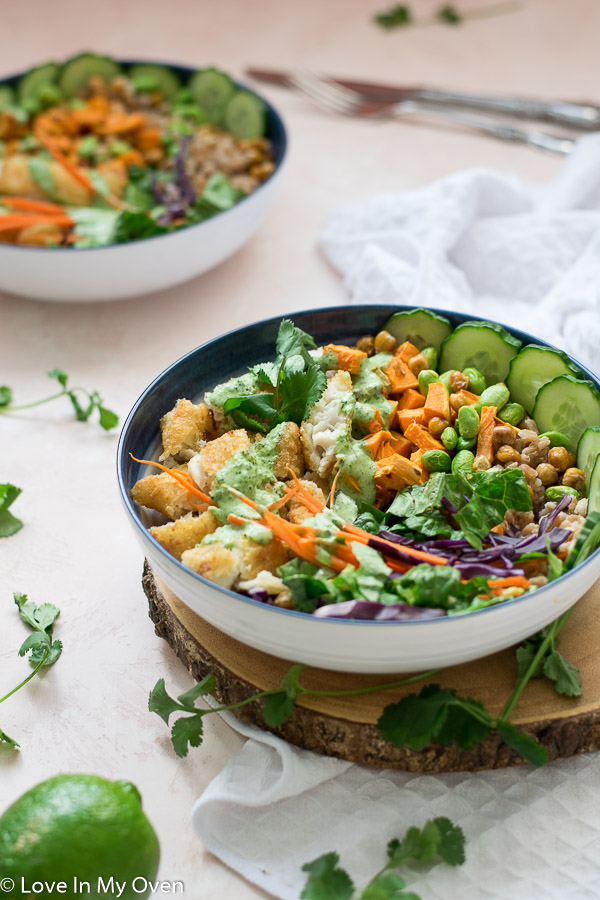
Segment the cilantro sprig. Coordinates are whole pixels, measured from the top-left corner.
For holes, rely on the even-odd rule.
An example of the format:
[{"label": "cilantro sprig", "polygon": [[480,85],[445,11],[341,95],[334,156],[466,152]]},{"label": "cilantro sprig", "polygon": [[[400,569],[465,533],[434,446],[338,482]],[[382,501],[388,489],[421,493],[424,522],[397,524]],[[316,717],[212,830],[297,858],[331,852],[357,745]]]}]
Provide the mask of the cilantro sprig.
[{"label": "cilantro sprig", "polygon": [[402,840],[392,839],[387,846],[387,861],[383,868],[373,877],[359,895],[355,895],[355,887],[348,873],[339,866],[339,854],[335,852],[326,853],[302,867],[302,871],[308,873],[308,879],[301,895],[302,900],[381,900],[421,900],[414,892],[405,893],[406,882],[396,871],[408,863],[432,863],[438,858],[451,866],[462,865],[465,860],[464,846],[465,842],[464,833],[446,817],[439,817],[427,821],[423,828],[410,827]]},{"label": "cilantro sprig", "polygon": [[[13,596],[23,622],[29,626],[32,630],[21,646],[18,652],[19,656],[24,656],[29,653],[29,661],[34,667],[30,674],[14,688],[0,698],[1,704],[30,681],[42,668],[53,665],[61,655],[62,649],[62,641],[53,639],[53,626],[60,613],[59,609],[54,605],[47,603],[37,606],[24,594],[14,592]],[[17,749],[20,745],[0,729],[0,742]]]},{"label": "cilantro sprig", "polygon": [[255,366],[251,371],[258,376],[259,384],[267,389],[248,397],[231,397],[224,404],[224,414],[230,414],[238,426],[265,433],[282,422],[291,421],[299,424],[306,418],[311,407],[319,399],[327,384],[326,376],[316,361],[310,355],[307,349],[316,349],[316,344],[310,335],[295,326],[291,320],[282,319],[276,343],[277,357],[275,362]]},{"label": "cilantro sprig", "polygon": [[108,431],[116,427],[119,421],[118,415],[104,406],[100,394],[96,391],[91,391],[79,386],[69,388],[68,381],[69,376],[62,369],[56,368],[47,373],[48,377],[58,382],[61,387],[60,391],[42,399],[25,404],[15,405],[12,402],[13,393],[11,388],[7,386],[0,386],[0,413],[12,412],[29,409],[55,400],[61,397],[67,397],[70,401],[78,421],[85,422],[89,420],[95,409],[98,413],[99,424],[104,430]]},{"label": "cilantro sprig", "polygon": [[309,689],[300,684],[300,675],[306,667],[296,663],[284,676],[278,688],[258,692],[234,704],[203,708],[196,707],[195,702],[198,698],[213,693],[215,689],[215,678],[210,673],[191,689],[174,699],[167,692],[163,678],[158,681],[149,695],[149,710],[159,715],[168,726],[171,715],[178,712],[188,714],[178,718],[171,730],[172,744],[178,756],[183,757],[187,755],[190,746],[197,747],[201,745],[203,737],[203,718],[207,715],[240,708],[258,701],[262,701],[262,714],[265,721],[270,727],[277,727],[285,722],[293,712],[298,697],[302,695],[323,696],[349,696],[371,693],[412,683],[437,674],[438,670],[434,670],[382,685],[376,685],[360,689],[335,691]]},{"label": "cilantro sprig", "polygon": [[23,526],[23,522],[11,513],[9,508],[21,493],[22,489],[9,483],[0,484],[0,537],[8,537],[17,533]]},{"label": "cilantro sprig", "polygon": [[502,2],[467,10],[461,10],[452,4],[444,4],[436,8],[432,16],[421,18],[415,17],[409,4],[396,4],[385,11],[374,15],[372,20],[384,30],[393,30],[414,25],[429,25],[441,23],[451,26],[456,26],[467,20],[503,14],[517,10],[520,4],[516,2]]}]

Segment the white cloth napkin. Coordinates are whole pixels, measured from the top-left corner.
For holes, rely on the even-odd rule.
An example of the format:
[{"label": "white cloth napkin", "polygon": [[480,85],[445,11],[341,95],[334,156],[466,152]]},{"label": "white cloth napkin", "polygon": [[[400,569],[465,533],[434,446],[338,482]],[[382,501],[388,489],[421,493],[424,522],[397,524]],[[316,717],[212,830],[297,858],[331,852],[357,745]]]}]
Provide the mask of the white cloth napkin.
[{"label": "white cloth napkin", "polygon": [[[270,735],[227,716],[228,723],[250,739],[208,787],[193,809],[194,826],[205,846],[243,876],[283,900],[298,900],[306,879],[300,866],[333,849],[360,889],[384,863],[387,840],[442,814],[461,826],[467,837],[467,863],[456,870],[442,864],[430,870],[411,871],[407,880],[424,899],[501,900],[583,900],[600,897],[600,754],[590,754],[555,763],[538,770],[522,767],[475,774],[425,775],[373,770],[299,750]],[[354,302],[388,302],[468,311],[514,325],[552,341],[592,368],[600,370],[600,134],[583,138],[552,184],[535,188],[510,175],[479,169],[460,172],[419,190],[378,196],[336,212],[319,239],[322,252],[343,275]]]},{"label": "white cloth napkin", "polygon": [[600,133],[582,138],[556,178],[544,187],[535,187],[512,175],[485,169],[464,170],[415,191],[384,194],[337,210],[320,236],[320,247],[325,256],[342,275],[353,303],[392,303],[450,309],[489,317],[551,341],[591,368],[600,369]]}]

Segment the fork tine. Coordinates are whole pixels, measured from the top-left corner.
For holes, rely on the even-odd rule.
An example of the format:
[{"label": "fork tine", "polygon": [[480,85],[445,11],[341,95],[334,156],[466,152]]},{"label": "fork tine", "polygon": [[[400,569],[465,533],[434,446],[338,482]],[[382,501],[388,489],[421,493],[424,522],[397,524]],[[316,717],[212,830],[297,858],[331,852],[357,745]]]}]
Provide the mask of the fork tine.
[{"label": "fork tine", "polygon": [[308,69],[302,69],[302,73],[314,86],[322,91],[324,96],[328,97],[333,101],[349,104],[356,107],[361,101],[360,95],[355,91],[346,88],[320,76]]},{"label": "fork tine", "polygon": [[303,72],[292,72],[290,80],[294,87],[311,99],[315,104],[325,111],[339,113],[346,115],[351,115],[354,108],[353,104],[349,103],[345,98],[341,99],[336,96],[332,96],[328,91],[324,91],[320,79]]}]

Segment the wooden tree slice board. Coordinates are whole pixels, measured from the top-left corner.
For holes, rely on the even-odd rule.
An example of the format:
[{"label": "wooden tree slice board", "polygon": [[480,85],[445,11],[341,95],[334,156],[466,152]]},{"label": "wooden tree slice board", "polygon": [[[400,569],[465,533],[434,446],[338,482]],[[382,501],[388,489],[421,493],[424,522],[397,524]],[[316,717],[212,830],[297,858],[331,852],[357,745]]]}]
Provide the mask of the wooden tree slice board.
[{"label": "wooden tree slice board", "polygon": [[[420,751],[394,747],[380,736],[375,724],[386,705],[422,688],[419,684],[358,696],[338,698],[307,696],[300,699],[291,717],[281,727],[270,729],[262,719],[260,702],[252,703],[234,712],[240,719],[272,732],[300,748],[374,767],[433,773],[496,768],[519,764],[524,761],[494,734],[468,752],[454,746],[429,746]],[[560,697],[545,678],[529,682],[510,721],[538,739],[547,748],[550,760],[600,748],[600,581],[576,606],[560,637],[560,651],[581,670],[584,696],[577,698]],[[243,644],[221,632],[195,614],[164,585],[145,562],[143,584],[157,634],[166,640],[197,681],[211,671],[216,679],[215,698],[222,704],[235,703],[259,691],[276,688],[292,664]],[[516,674],[515,649],[508,649],[490,657],[447,669],[430,680],[482,702],[491,715],[498,713],[513,689]],[[301,676],[303,686],[314,689],[345,690],[380,684],[406,677],[402,675],[354,675],[308,667]]]}]

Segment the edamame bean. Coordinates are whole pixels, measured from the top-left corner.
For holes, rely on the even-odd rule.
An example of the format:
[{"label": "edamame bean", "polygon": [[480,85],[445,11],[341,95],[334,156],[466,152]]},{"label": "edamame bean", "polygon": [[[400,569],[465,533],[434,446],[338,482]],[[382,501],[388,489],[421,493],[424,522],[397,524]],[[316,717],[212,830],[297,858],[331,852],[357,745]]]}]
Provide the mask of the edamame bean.
[{"label": "edamame bean", "polygon": [[425,396],[427,396],[429,384],[439,381],[439,375],[432,369],[426,369],[419,372],[417,377],[420,392]]},{"label": "edamame bean", "polygon": [[438,361],[438,353],[435,347],[431,346],[427,346],[421,350],[421,353],[425,358],[427,360],[428,368],[432,370],[436,370]]},{"label": "edamame bean", "polygon": [[456,450],[459,451],[467,449],[471,449],[475,446],[477,438],[466,438],[461,436],[458,439],[456,446]]},{"label": "edamame bean", "polygon": [[560,501],[565,494],[573,497],[578,501],[580,498],[580,493],[574,488],[564,485],[557,485],[546,489],[545,496],[548,501]]},{"label": "edamame bean", "polygon": [[515,426],[525,417],[525,409],[520,403],[512,402],[511,403],[507,403],[497,415],[500,420],[510,425]]},{"label": "edamame bean", "polygon": [[448,453],[442,450],[432,450],[424,453],[421,457],[421,464],[430,472],[451,472],[451,459]]},{"label": "edamame bean", "polygon": [[449,381],[450,377],[454,370],[448,370],[443,373],[439,375],[439,379],[446,387],[449,393],[452,393],[452,389],[451,389]]},{"label": "edamame bean", "polygon": [[457,445],[458,439],[458,435],[456,431],[452,426],[447,426],[442,432],[440,437],[441,441],[445,447],[449,450],[453,450]]},{"label": "edamame bean", "polygon": [[561,447],[565,447],[569,445],[570,440],[568,436],[558,431],[549,431],[539,435],[540,439],[545,437],[550,440],[550,448]]},{"label": "edamame bean", "polygon": [[504,383],[497,383],[486,388],[481,394],[478,402],[474,405],[478,412],[485,406],[487,407],[492,406],[499,410],[508,403],[510,396],[510,392]]},{"label": "edamame bean", "polygon": [[473,393],[480,395],[487,387],[485,378],[481,372],[475,368],[471,367],[468,367],[463,370],[463,374],[469,379],[469,390]]},{"label": "edamame bean", "polygon": [[479,415],[473,406],[462,406],[459,410],[457,419],[459,432],[462,438],[469,439],[475,438],[479,432],[480,424]]},{"label": "edamame bean", "polygon": [[458,452],[452,461],[451,470],[454,474],[459,474],[466,475],[471,474],[473,470],[474,454],[469,450],[464,449]]}]

